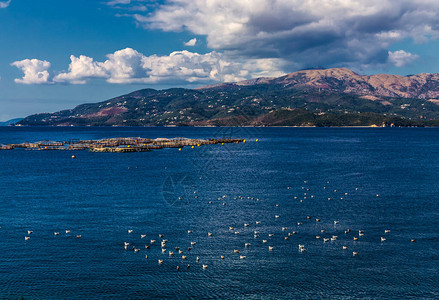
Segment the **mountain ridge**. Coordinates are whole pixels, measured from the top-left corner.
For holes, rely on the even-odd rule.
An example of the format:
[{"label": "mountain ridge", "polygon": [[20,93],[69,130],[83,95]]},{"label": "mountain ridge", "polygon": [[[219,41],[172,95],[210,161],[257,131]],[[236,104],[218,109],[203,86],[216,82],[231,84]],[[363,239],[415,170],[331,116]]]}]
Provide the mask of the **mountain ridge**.
[{"label": "mountain ridge", "polygon": [[[225,126],[225,120],[234,120],[236,126],[246,125],[253,126],[273,126],[277,123],[273,116],[285,116],[285,113],[273,114],[284,111],[291,117],[294,110],[299,110],[294,113],[303,117],[300,122],[295,116],[289,125],[294,126],[312,126],[320,123],[315,120],[322,119],[321,115],[331,116],[331,121],[323,122],[328,126],[339,126],[336,118],[343,119],[343,115],[352,115],[352,125],[359,126],[373,125],[376,121],[390,123],[392,118],[398,118],[397,123],[411,125],[399,119],[409,120],[413,126],[433,124],[439,117],[439,74],[430,74],[426,73],[406,76],[382,74],[372,75],[360,75],[346,68],[302,70],[275,78],[262,77],[233,83],[223,83],[205,86],[195,89],[172,88],[164,90],[144,89],[97,103],[82,104],[72,109],[57,112],[32,115],[20,121],[17,125],[86,126],[91,125],[100,126]],[[304,110],[312,114],[302,114]],[[349,127],[349,123],[339,125]],[[288,126],[288,122],[283,125]]]}]

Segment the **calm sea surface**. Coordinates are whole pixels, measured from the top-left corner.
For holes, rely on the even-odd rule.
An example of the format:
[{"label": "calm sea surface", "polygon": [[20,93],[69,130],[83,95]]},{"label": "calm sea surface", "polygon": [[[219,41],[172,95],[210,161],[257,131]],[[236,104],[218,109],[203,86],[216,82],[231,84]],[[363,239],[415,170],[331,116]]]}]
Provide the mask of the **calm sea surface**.
[{"label": "calm sea surface", "polygon": [[[439,129],[266,128],[0,128],[0,143],[48,140],[95,139],[120,136],[209,138],[214,137],[243,137],[247,143],[160,150],[144,153],[93,153],[82,151],[0,151],[0,298],[89,299],[94,298],[283,298],[287,299],[310,298],[439,298]],[[167,238],[166,253],[162,253],[160,242]],[[298,244],[303,244],[307,251],[300,253]],[[322,241],[335,235],[336,241]],[[365,234],[354,241],[360,230]],[[128,250],[124,250],[124,242],[129,242]],[[141,250],[134,253],[132,245]],[[184,251],[180,255],[175,247]]]}]

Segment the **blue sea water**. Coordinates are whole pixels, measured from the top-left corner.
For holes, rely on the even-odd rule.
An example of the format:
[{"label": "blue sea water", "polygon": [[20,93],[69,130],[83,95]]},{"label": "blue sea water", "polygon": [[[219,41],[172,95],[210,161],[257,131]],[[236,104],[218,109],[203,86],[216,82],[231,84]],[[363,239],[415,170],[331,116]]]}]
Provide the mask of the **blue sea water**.
[{"label": "blue sea water", "polygon": [[[122,136],[207,138],[212,137],[240,137],[248,139],[246,143],[159,150],[140,153],[93,153],[82,151],[0,151],[0,298],[88,299],[99,298],[228,298],[243,299],[360,298],[439,299],[439,129],[415,128],[92,128],[32,128],[0,128],[0,143],[48,140],[93,139]],[[167,240],[166,249],[175,252],[174,257],[161,252],[159,233]],[[359,230],[364,230],[364,235],[353,241]],[[338,236],[336,241],[322,242],[334,235]],[[307,252],[299,252],[299,244],[304,244]],[[124,250],[124,242],[130,242],[128,250]],[[131,251],[132,244],[141,251]],[[285,239],[293,230],[298,232]],[[184,252],[178,255],[177,246]],[[353,230],[345,235],[346,228]]]}]

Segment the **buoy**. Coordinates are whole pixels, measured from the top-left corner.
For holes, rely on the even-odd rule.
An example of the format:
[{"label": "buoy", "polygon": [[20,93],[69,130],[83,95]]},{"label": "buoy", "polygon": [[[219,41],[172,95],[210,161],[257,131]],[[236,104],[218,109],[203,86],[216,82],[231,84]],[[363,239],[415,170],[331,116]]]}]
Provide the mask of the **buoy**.
[{"label": "buoy", "polygon": [[256,142],[260,141],[258,140],[260,139],[256,139]]},{"label": "buoy", "polygon": [[75,159],[77,157],[74,155],[72,155],[72,159]]},{"label": "buoy", "polygon": [[180,151],[181,151],[181,148],[177,149]]}]

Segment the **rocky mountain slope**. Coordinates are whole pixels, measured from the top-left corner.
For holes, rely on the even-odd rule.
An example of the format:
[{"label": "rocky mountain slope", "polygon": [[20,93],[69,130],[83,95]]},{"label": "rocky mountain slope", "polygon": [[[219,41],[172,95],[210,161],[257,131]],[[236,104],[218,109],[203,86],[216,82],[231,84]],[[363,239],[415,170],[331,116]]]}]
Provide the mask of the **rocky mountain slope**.
[{"label": "rocky mountain slope", "polygon": [[[366,76],[357,74],[347,68],[333,68],[298,71],[278,78],[260,78],[234,83],[217,84],[194,89],[175,89],[161,90],[145,89],[98,103],[80,105],[73,109],[58,112],[32,115],[19,122],[19,125],[52,125],[149,126],[159,125],[176,126],[219,125],[260,125],[264,126],[281,125],[293,125],[326,126],[339,125],[344,116],[352,115],[341,125],[371,125],[377,122],[398,122],[405,125],[434,124],[439,117],[439,74],[423,74],[404,76],[382,74]],[[279,123],[273,118],[283,116],[284,121]],[[316,121],[326,115],[323,124]]]}]

